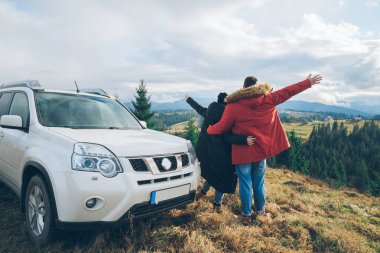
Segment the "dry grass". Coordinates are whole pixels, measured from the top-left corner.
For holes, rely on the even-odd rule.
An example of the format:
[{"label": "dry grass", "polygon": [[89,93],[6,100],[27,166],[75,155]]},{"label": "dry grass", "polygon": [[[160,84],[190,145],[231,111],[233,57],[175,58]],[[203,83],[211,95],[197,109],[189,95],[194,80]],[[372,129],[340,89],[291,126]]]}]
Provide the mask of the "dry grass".
[{"label": "dry grass", "polygon": [[168,130],[166,131],[167,133],[176,132],[184,132],[187,124],[189,122],[187,121],[183,122],[181,122],[170,126]]},{"label": "dry grass", "polygon": [[[169,134],[180,133],[184,133],[186,131],[186,127],[188,123],[188,121],[184,121],[186,122],[182,122],[175,124],[174,124],[168,127],[164,132]],[[201,130],[201,126],[199,126],[200,125],[198,121],[198,130],[199,131]]]},{"label": "dry grass", "polygon": [[253,226],[245,227],[237,224],[235,216],[240,212],[238,195],[226,195],[223,215],[218,214],[212,211],[212,197],[211,193],[203,200],[180,210],[174,210],[142,220],[135,220],[133,226],[127,225],[120,228],[101,231],[63,232],[55,243],[44,249],[40,249],[31,244],[26,234],[23,216],[18,210],[19,200],[12,192],[0,184],[0,252],[380,252],[380,199],[358,193],[351,189],[333,190],[328,185],[317,180],[285,170],[275,170],[269,169],[267,173],[266,187],[267,191],[267,209],[273,217],[259,217]]}]

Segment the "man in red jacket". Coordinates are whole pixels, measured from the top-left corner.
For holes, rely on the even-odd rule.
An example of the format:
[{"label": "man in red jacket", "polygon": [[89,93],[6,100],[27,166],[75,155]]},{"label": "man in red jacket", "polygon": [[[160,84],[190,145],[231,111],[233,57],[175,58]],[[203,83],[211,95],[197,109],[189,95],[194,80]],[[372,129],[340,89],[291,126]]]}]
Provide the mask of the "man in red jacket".
[{"label": "man in red jacket", "polygon": [[320,82],[322,79],[321,75],[310,76],[303,81],[286,87],[277,91],[272,92],[272,87],[268,84],[256,84],[257,80],[255,77],[247,77],[244,82],[244,88],[237,91],[229,95],[226,99],[227,105],[221,120],[215,125],[209,126],[208,131],[209,134],[221,134],[231,129],[234,134],[244,134],[256,137],[256,144],[252,146],[246,146],[232,145],[232,163],[236,165],[236,169],[239,179],[240,196],[242,207],[242,215],[239,220],[245,225],[251,224],[252,218],[252,186],[254,194],[254,204],[255,216],[264,212],[265,202],[265,193],[264,184],[266,164],[266,159],[288,149],[290,145],[275,106],[279,105],[289,99],[293,96]]}]

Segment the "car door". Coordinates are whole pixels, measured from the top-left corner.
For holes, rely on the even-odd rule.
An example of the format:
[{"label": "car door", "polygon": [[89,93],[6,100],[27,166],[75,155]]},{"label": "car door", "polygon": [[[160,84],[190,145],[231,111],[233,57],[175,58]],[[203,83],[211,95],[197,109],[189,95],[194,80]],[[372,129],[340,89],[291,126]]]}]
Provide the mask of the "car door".
[{"label": "car door", "polygon": [[[20,185],[21,171],[20,169],[22,158],[24,154],[28,147],[28,131],[24,130],[14,129],[2,127],[1,130],[2,134],[1,141],[0,160],[2,160],[3,168],[3,172],[5,176],[10,182],[12,184],[17,187]],[[29,127],[29,110],[28,99],[26,93],[22,92],[15,92],[11,103],[9,107],[8,115],[17,115],[22,117],[23,127]]]},{"label": "car door", "polygon": [[[4,160],[4,155],[3,155],[6,148],[6,146],[4,143],[4,134],[3,130],[4,130],[0,125],[0,177],[1,177],[9,182],[9,178],[6,177],[6,173],[5,173],[8,169],[8,167]],[[13,93],[11,92],[2,92],[4,93],[0,93],[0,118],[2,115],[6,115],[8,114],[10,105],[13,97]]]}]

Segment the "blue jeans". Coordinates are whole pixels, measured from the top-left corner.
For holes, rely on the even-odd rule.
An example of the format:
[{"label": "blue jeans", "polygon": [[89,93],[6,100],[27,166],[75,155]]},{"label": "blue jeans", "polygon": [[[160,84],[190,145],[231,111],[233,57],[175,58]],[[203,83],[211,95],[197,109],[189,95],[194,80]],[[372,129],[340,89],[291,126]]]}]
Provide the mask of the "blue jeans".
[{"label": "blue jeans", "polygon": [[246,216],[250,216],[252,211],[252,189],[253,187],[254,203],[254,208],[256,212],[260,212],[264,211],[265,203],[265,189],[264,185],[266,166],[266,160],[261,160],[263,161],[257,162],[237,165],[236,168],[239,180],[239,186],[240,196],[242,208],[242,214]]},{"label": "blue jeans", "polygon": [[[218,191],[215,188],[214,204],[220,205],[221,204],[222,204],[223,199],[224,195],[225,194]],[[206,193],[208,192],[211,186],[207,181],[206,181],[203,186],[202,189],[203,192]]]}]

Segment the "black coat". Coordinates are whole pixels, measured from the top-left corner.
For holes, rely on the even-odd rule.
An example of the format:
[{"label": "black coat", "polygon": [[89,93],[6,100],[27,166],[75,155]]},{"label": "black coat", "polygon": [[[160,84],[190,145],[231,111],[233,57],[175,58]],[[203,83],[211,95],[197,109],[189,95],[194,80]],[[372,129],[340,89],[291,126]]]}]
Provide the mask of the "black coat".
[{"label": "black coat", "polygon": [[234,135],[230,132],[222,135],[207,135],[207,129],[209,125],[213,125],[221,119],[225,108],[224,104],[214,102],[210,104],[208,108],[204,108],[191,98],[187,98],[187,103],[199,113],[204,119],[204,120],[196,147],[196,155],[201,164],[201,174],[217,191],[225,193],[234,193],[236,188],[237,181],[237,177],[235,172],[235,168],[231,161],[232,154],[231,153],[231,143],[241,145],[247,145],[247,135]]}]

